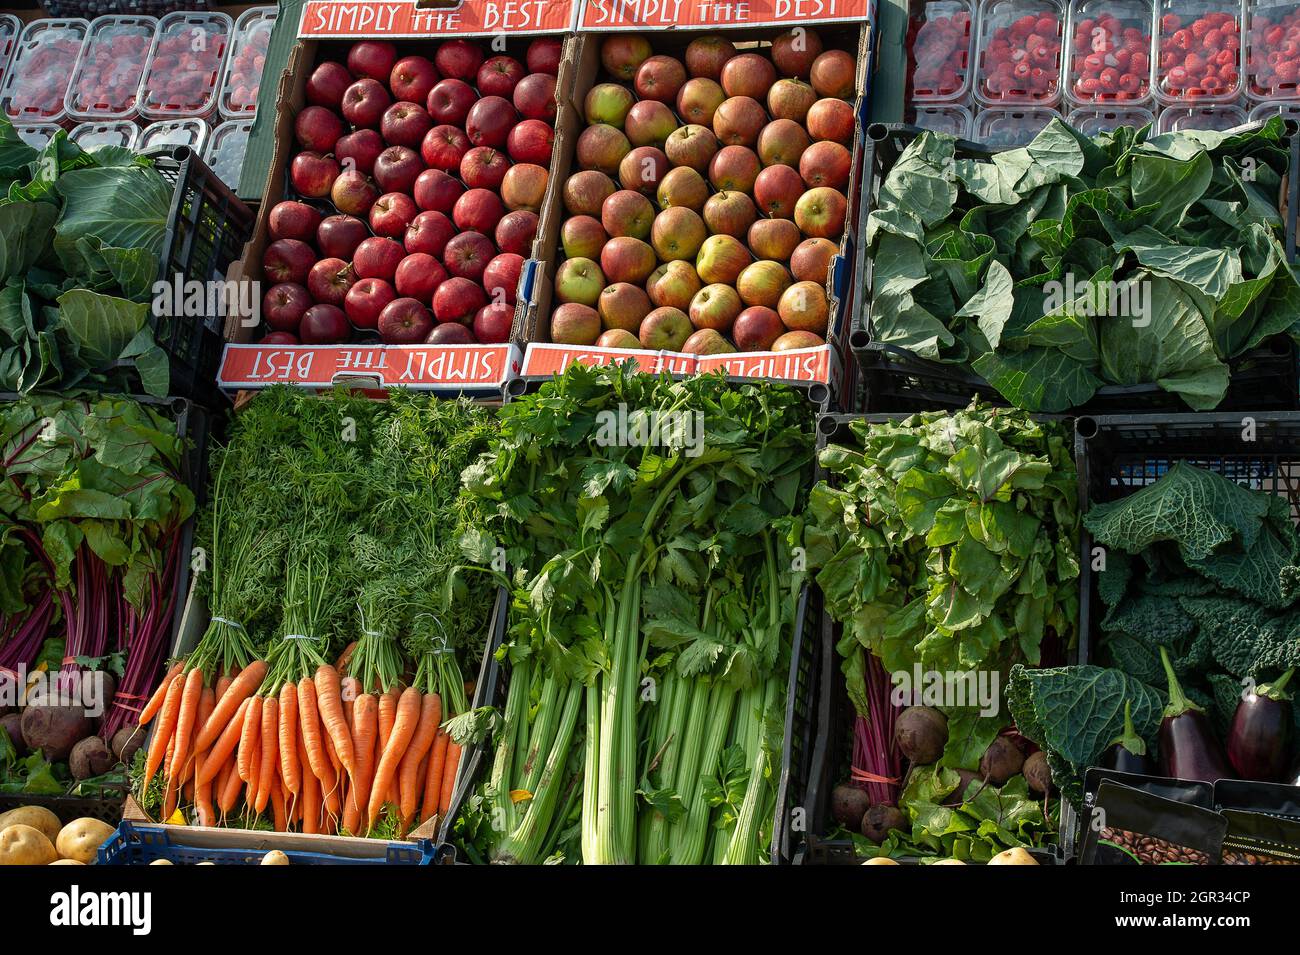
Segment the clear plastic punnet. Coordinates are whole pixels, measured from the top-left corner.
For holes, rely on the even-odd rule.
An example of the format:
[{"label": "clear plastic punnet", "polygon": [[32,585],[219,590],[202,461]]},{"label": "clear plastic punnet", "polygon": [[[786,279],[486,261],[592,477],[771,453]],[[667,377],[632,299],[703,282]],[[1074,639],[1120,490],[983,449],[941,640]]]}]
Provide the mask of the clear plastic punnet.
[{"label": "clear plastic punnet", "polygon": [[1276,115],[1280,115],[1285,118],[1300,121],[1300,100],[1283,100],[1259,103],[1251,109],[1248,115],[1248,121],[1253,123],[1259,121],[1266,120]]},{"label": "clear plastic punnet", "polygon": [[219,108],[221,116],[227,119],[252,118],[256,115],[257,102],[266,54],[277,13],[277,7],[252,7],[242,14],[236,24],[221,86]]},{"label": "clear plastic punnet", "polygon": [[26,144],[36,149],[43,149],[62,127],[56,124],[48,123],[26,123],[14,125],[16,135]]},{"label": "clear plastic punnet", "polygon": [[1202,130],[1225,131],[1245,124],[1249,121],[1245,110],[1235,105],[1208,105],[1199,107],[1175,107],[1162,110],[1157,123],[1157,132],[1161,134],[1186,130]]},{"label": "clear plastic punnet", "polygon": [[973,136],[975,142],[995,148],[1013,148],[1026,145],[1054,118],[1062,118],[1057,110],[1040,107],[1030,107],[1021,109],[1013,108],[981,110],[976,117]]},{"label": "clear plastic punnet", "polygon": [[21,21],[15,16],[11,14],[2,14],[0,18],[0,82],[2,82],[7,72],[13,56],[22,27]]},{"label": "clear plastic punnet", "polygon": [[968,139],[972,136],[973,118],[969,109],[958,104],[948,105],[918,106],[915,111],[914,125],[923,129],[947,134],[962,138]]},{"label": "clear plastic punnet", "polygon": [[245,153],[254,120],[247,120],[231,120],[223,123],[213,130],[203,154],[203,160],[214,173],[233,190],[238,188]]},{"label": "clear plastic punnet", "polygon": [[69,140],[85,149],[107,145],[116,146],[129,149],[135,149],[140,129],[134,122],[127,120],[100,122],[85,122],[75,127],[69,134]]},{"label": "clear plastic punnet", "polygon": [[227,14],[216,12],[175,12],[160,19],[141,86],[140,114],[148,120],[161,120],[196,117],[206,119],[216,112],[221,75],[233,28],[232,20]]},{"label": "clear plastic punnet", "polygon": [[1243,89],[1242,69],[1243,55],[1241,44],[1242,5],[1221,0],[1162,0],[1156,12],[1157,39],[1152,83],[1155,97],[1162,105],[1189,106],[1236,102]]},{"label": "clear plastic punnet", "polygon": [[1280,99],[1300,99],[1300,0],[1253,0],[1246,5],[1245,71],[1247,96],[1255,102]]},{"label": "clear plastic punnet", "polygon": [[909,59],[911,100],[917,103],[961,102],[969,95],[971,82],[971,63],[975,26],[974,6],[967,0],[932,0],[923,4],[920,14],[912,19],[909,25]]},{"label": "clear plastic punnet", "polygon": [[156,122],[144,127],[138,138],[137,149],[143,151],[161,146],[189,146],[193,151],[201,156],[206,145],[209,133],[208,126],[203,120],[191,118],[189,119],[167,120]]},{"label": "clear plastic punnet", "polygon": [[155,18],[140,16],[104,16],[92,21],[65,99],[66,112],[70,118],[81,121],[134,118],[137,114],[136,102],[142,75],[158,22]]},{"label": "clear plastic punnet", "polygon": [[1076,105],[1111,105],[1121,107],[1143,103],[1151,99],[1151,61],[1153,48],[1151,0],[1075,0],[1071,4],[1067,30],[1065,99]]},{"label": "clear plastic punnet", "polygon": [[1124,107],[1114,108],[1102,106],[1081,106],[1072,111],[1067,118],[1067,123],[1085,135],[1091,137],[1106,133],[1123,126],[1139,129],[1155,122],[1155,116],[1150,109],[1143,107]]},{"label": "clear plastic punnet", "polygon": [[85,19],[38,20],[30,22],[20,36],[0,93],[0,108],[14,124],[61,123],[65,118],[65,95],[89,26]]},{"label": "clear plastic punnet", "polygon": [[1054,0],[982,0],[978,12],[975,98],[984,106],[1003,107],[1024,105],[1051,107],[1060,100],[1060,81],[1065,12],[1064,6]]}]

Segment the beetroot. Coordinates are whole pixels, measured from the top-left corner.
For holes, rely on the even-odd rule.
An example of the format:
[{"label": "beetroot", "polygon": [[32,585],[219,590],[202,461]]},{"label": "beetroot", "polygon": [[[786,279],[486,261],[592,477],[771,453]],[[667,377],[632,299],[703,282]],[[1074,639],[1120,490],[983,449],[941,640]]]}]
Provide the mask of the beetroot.
[{"label": "beetroot", "polygon": [[1037,794],[1046,796],[1052,791],[1053,785],[1052,778],[1046,755],[1042,750],[1032,753],[1025,761],[1022,770],[1030,789]]},{"label": "beetroot", "polygon": [[1020,773],[1026,759],[1018,746],[1008,738],[999,736],[991,744],[981,759],[979,768],[981,776],[996,786],[1002,786],[1014,776]]},{"label": "beetroot", "polygon": [[978,773],[964,769],[958,769],[959,782],[957,786],[942,802],[943,807],[959,807],[965,800],[965,796],[971,782],[983,782],[982,778]]},{"label": "beetroot", "polygon": [[0,727],[8,736],[18,756],[24,756],[28,752],[21,730],[21,715],[17,713],[10,713],[0,718]]},{"label": "beetroot", "polygon": [[130,765],[137,751],[142,748],[147,734],[145,730],[137,726],[124,726],[113,735],[110,748],[119,761],[125,764]]},{"label": "beetroot", "polygon": [[870,807],[865,814],[861,823],[861,834],[877,844],[883,843],[888,836],[891,830],[907,830],[907,821],[905,816],[897,807],[886,804],[877,804]]},{"label": "beetroot", "polygon": [[61,762],[67,759],[76,743],[93,733],[93,726],[81,707],[69,705],[32,705],[24,710],[21,720],[22,735],[30,750],[41,750],[45,759],[51,762]]},{"label": "beetroot", "polygon": [[107,745],[100,737],[91,735],[81,740],[73,747],[69,757],[69,768],[74,778],[82,780],[101,775],[109,771],[118,762]]},{"label": "beetroot", "polygon": [[895,724],[895,742],[902,753],[912,764],[929,764],[937,761],[942,754],[948,738],[947,720],[944,714],[935,709],[922,706],[914,706],[906,709],[898,717]]},{"label": "beetroot", "polygon": [[849,783],[842,783],[833,789],[831,795],[831,815],[840,825],[853,829],[858,829],[870,804],[869,797],[863,789]]}]

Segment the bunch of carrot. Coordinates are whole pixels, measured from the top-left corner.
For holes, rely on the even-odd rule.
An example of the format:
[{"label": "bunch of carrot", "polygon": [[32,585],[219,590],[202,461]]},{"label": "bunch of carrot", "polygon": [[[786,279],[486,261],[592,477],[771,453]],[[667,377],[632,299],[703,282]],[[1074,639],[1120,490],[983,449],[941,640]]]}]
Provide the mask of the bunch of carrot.
[{"label": "bunch of carrot", "polygon": [[205,684],[203,667],[177,664],[170,670],[141,713],[140,726],[155,725],[145,759],[143,792],[161,770],[165,784],[161,817],[170,818],[182,800],[192,805],[198,825],[223,825],[242,800],[245,814],[256,817],[270,810],[274,829],[331,834],[369,835],[386,812],[400,835],[448,810],[462,750],[444,730],[442,696],[410,686],[381,693],[364,693],[358,680],[346,674],[347,651],[336,665],[320,665],[313,676],[268,682],[268,664],[261,659],[221,672],[210,687]]}]

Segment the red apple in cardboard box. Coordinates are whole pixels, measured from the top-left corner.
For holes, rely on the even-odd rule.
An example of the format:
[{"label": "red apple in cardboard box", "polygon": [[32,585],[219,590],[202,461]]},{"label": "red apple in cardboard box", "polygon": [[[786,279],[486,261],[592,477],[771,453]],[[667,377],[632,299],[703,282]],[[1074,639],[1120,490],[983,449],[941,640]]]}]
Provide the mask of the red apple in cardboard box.
[{"label": "red apple in cardboard box", "polygon": [[785,165],[798,168],[800,159],[811,142],[804,128],[796,121],[785,119],[777,119],[766,125],[760,133],[757,143],[757,152],[764,166],[777,165]]},{"label": "red apple in cardboard box", "polygon": [[728,97],[749,97],[761,102],[766,99],[767,93],[777,80],[776,70],[772,62],[760,54],[750,52],[740,54],[728,60],[721,70],[720,83]]},{"label": "red apple in cardboard box", "polygon": [[803,238],[802,234],[792,220],[780,219],[760,218],[751,225],[747,237],[747,244],[756,258],[780,262],[788,261]]},{"label": "red apple in cardboard box", "polygon": [[848,149],[839,143],[828,141],[820,141],[810,145],[801,156],[798,166],[802,178],[809,187],[818,187],[823,186],[843,191],[847,189],[851,171],[851,155]]},{"label": "red apple in cardboard box", "polygon": [[286,331],[274,331],[268,333],[258,340],[257,344],[269,346],[291,346],[300,344],[300,341],[296,335]]},{"label": "red apple in cardboard box", "polygon": [[643,100],[654,100],[669,104],[674,103],[678,93],[688,80],[686,69],[680,61],[666,55],[655,55],[646,59],[638,66],[634,79],[634,88],[638,96]]},{"label": "red apple in cardboard box", "polygon": [[718,107],[713,118],[713,131],[722,145],[738,145],[752,148],[756,145],[759,134],[768,121],[767,115],[759,101],[747,96],[730,97]]},{"label": "red apple in cardboard box", "polygon": [[785,266],[778,262],[762,260],[751,264],[744,269],[737,278],[736,289],[745,306],[764,306],[770,308],[776,308],[784,291],[792,284],[792,279]]},{"label": "red apple in cardboard box", "polygon": [[627,115],[636,100],[631,91],[621,84],[611,83],[601,83],[593,86],[584,97],[584,117],[588,125],[603,124],[609,125],[622,129]]},{"label": "red apple in cardboard box", "polygon": [[519,163],[530,163],[548,165],[552,154],[554,131],[552,127],[542,120],[527,119],[513,127],[507,138],[506,150],[512,160]]},{"label": "red apple in cardboard box", "polygon": [[555,274],[554,291],[556,299],[562,303],[575,303],[594,307],[598,300],[601,292],[607,283],[599,265],[588,258],[571,258],[561,263]]},{"label": "red apple in cardboard box", "polygon": [[603,290],[598,301],[597,309],[605,329],[621,328],[633,332],[638,331],[641,321],[652,311],[653,306],[646,292],[639,286],[629,283],[618,282],[610,285]]},{"label": "red apple in cardboard box", "polygon": [[685,311],[695,295],[703,286],[692,264],[688,261],[674,260],[660,265],[651,275],[646,284],[646,291],[653,305],[657,307],[669,306]]},{"label": "red apple in cardboard box", "polygon": [[502,152],[491,147],[477,146],[467,151],[461,160],[459,171],[461,180],[470,188],[482,188],[496,190],[500,187],[510,166],[509,158]]},{"label": "red apple in cardboard box", "polygon": [[358,247],[371,233],[366,224],[359,218],[349,215],[333,215],[321,220],[315,235],[316,244],[323,256],[350,260]]},{"label": "red apple in cardboard box", "polygon": [[654,270],[657,264],[656,255],[652,247],[642,240],[630,237],[612,237],[601,251],[600,264],[601,270],[609,282],[627,282],[635,284],[643,284]]},{"label": "red apple in cardboard box", "polygon": [[780,296],[777,310],[785,327],[792,331],[809,331],[820,336],[825,336],[829,314],[829,304],[824,287],[818,283],[802,281],[790,285]]},{"label": "red apple in cardboard box", "polygon": [[796,203],[794,217],[796,224],[805,235],[811,238],[839,238],[844,232],[847,213],[847,201],[844,195],[836,189],[822,186],[814,188],[803,194]]},{"label": "red apple in cardboard box", "polygon": [[618,189],[610,177],[596,170],[585,170],[573,174],[566,180],[562,194],[565,206],[570,215],[582,215],[599,216],[604,200]]},{"label": "red apple in cardboard box", "polygon": [[471,108],[479,97],[473,87],[459,79],[449,78],[440,81],[431,89],[425,101],[426,108],[435,123],[457,126],[463,124]]},{"label": "red apple in cardboard box", "polygon": [[685,166],[700,172],[704,172],[720,148],[717,137],[706,127],[689,123],[673,131],[667,139],[664,150],[670,162],[675,166]]},{"label": "red apple in cardboard box", "polygon": [[804,27],[797,27],[780,35],[773,40],[771,55],[777,69],[783,76],[807,79],[814,62],[824,49],[820,36],[814,31]]},{"label": "red apple in cardboard box", "polygon": [[378,132],[372,129],[359,129],[340,138],[335,145],[334,154],[344,169],[350,167],[368,175],[373,174],[375,162],[386,147],[384,140]]},{"label": "red apple in cardboard box", "polygon": [[627,34],[618,34],[607,37],[602,43],[600,51],[600,58],[602,65],[609,74],[617,80],[628,81],[632,80],[641,64],[651,57],[653,51],[649,41],[639,35]]},{"label": "red apple in cardboard box", "polygon": [[491,302],[513,306],[516,301],[518,285],[525,261],[522,255],[509,252],[503,252],[494,257],[488,264],[484,271],[482,282]]},{"label": "red apple in cardboard box", "polygon": [[772,165],[762,170],[756,180],[754,187],[754,199],[760,211],[771,217],[793,219],[795,206],[804,193],[804,183],[796,170],[786,165]]},{"label": "red apple in cardboard box", "polygon": [[463,39],[452,39],[443,42],[436,51],[434,60],[436,68],[442,76],[455,78],[469,82],[474,80],[484,60],[483,51],[477,43]]},{"label": "red apple in cardboard box", "polygon": [[598,259],[600,251],[608,239],[608,235],[597,218],[587,215],[580,215],[566,219],[561,227],[560,241],[566,258],[579,258]]},{"label": "red apple in cardboard box", "polygon": [[476,72],[476,85],[481,95],[495,95],[509,98],[515,87],[525,74],[524,66],[516,59],[507,55],[499,55],[488,58]]},{"label": "red apple in cardboard box", "polygon": [[378,278],[391,283],[397,266],[405,255],[405,251],[402,245],[390,238],[374,237],[365,240],[358,246],[353,256],[353,266],[358,278]]},{"label": "red apple in cardboard box", "polygon": [[479,232],[486,235],[493,233],[506,210],[499,196],[489,189],[475,188],[469,190],[458,199],[453,209],[452,218],[457,228],[463,231]]},{"label": "red apple in cardboard box", "polygon": [[419,209],[450,214],[457,200],[465,191],[464,185],[457,179],[442,169],[425,169],[418,175],[413,188],[413,195]]},{"label": "red apple in cardboard box", "polygon": [[347,55],[347,68],[352,75],[384,82],[388,81],[397,58],[396,46],[384,41],[365,40],[352,45]]},{"label": "red apple in cardboard box", "polygon": [[340,108],[344,92],[354,81],[354,77],[342,64],[332,61],[326,61],[319,64],[309,77],[305,87],[305,95],[308,103],[336,110]]},{"label": "red apple in cardboard box", "polygon": [[503,252],[510,252],[522,255],[529,255],[539,226],[539,219],[537,214],[529,210],[515,210],[505,214],[497,224],[494,235],[498,249]]},{"label": "red apple in cardboard box", "polygon": [[444,264],[452,276],[470,280],[476,284],[481,280],[487,265],[498,252],[486,235],[475,231],[466,231],[454,236],[446,245],[443,257]]},{"label": "red apple in cardboard box", "polygon": [[640,146],[632,149],[621,161],[618,172],[620,184],[626,189],[634,190],[649,196],[655,195],[659,184],[671,167],[668,157],[658,148],[650,146]]},{"label": "red apple in cardboard box", "polygon": [[482,308],[475,314],[472,324],[473,335],[479,343],[486,344],[504,343],[509,341],[513,324],[514,310],[512,305],[501,303],[490,303]]},{"label": "red apple in cardboard box", "polygon": [[432,305],[434,315],[440,323],[451,322],[466,324],[470,323],[474,314],[488,302],[483,288],[469,278],[455,276],[443,282],[434,293]]},{"label": "red apple in cardboard box", "polygon": [[785,327],[776,311],[770,307],[752,306],[742,311],[733,324],[731,334],[740,351],[745,352],[764,351],[769,350],[774,342],[786,332]]},{"label": "red apple in cardboard box", "polygon": [[324,153],[332,152],[337,141],[346,131],[343,121],[330,109],[320,106],[308,106],[297,115],[294,126],[296,140],[303,149]]},{"label": "red apple in cardboard box", "polygon": [[594,307],[574,302],[561,304],[552,313],[550,324],[550,340],[556,344],[587,345],[594,344],[601,333],[601,318]]},{"label": "red apple in cardboard box", "polygon": [[378,187],[369,176],[359,170],[344,170],[335,181],[331,189],[330,198],[339,211],[348,215],[359,216],[367,215],[374,204],[381,194]]},{"label": "red apple in cardboard box", "polygon": [[470,328],[464,325],[453,322],[437,323],[424,341],[428,345],[460,345],[475,344],[474,335]]},{"label": "red apple in cardboard box", "polygon": [[312,247],[300,240],[288,239],[279,239],[268,245],[263,254],[262,263],[264,274],[271,280],[278,283],[289,282],[305,286],[308,273],[317,260]]},{"label": "red apple in cardboard box", "polygon": [[557,110],[555,93],[556,87],[556,77],[545,73],[534,73],[525,77],[515,86],[512,96],[512,102],[519,115],[527,119],[553,121]]},{"label": "red apple in cardboard box", "polygon": [[273,240],[285,238],[307,241],[313,238],[322,219],[321,214],[315,209],[307,204],[291,200],[287,200],[276,204],[268,215],[268,230]]},{"label": "red apple in cardboard box", "polygon": [[338,344],[345,343],[350,339],[352,330],[345,314],[338,306],[322,303],[313,306],[305,313],[299,325],[298,336],[303,344]]},{"label": "red apple in cardboard box", "polygon": [[395,272],[394,285],[398,296],[413,298],[425,304],[430,302],[435,291],[449,276],[439,261],[429,254],[416,252],[407,255],[399,264]]},{"label": "red apple in cardboard box", "polygon": [[523,210],[539,213],[544,199],[549,179],[547,169],[539,165],[528,163],[522,163],[511,167],[506,172],[500,187],[501,197],[507,209],[514,210]]},{"label": "red apple in cardboard box", "polygon": [[308,151],[297,154],[290,163],[290,178],[295,191],[307,198],[322,198],[329,195],[333,184],[342,171],[333,157],[323,156],[315,152]]},{"label": "red apple in cardboard box", "polygon": [[694,329],[707,328],[724,331],[728,331],[744,307],[736,289],[729,285],[717,283],[705,286],[693,297],[688,314]]},{"label": "red apple in cardboard box", "polygon": [[381,118],[380,129],[383,139],[390,144],[415,148],[420,146],[425,136],[434,125],[432,119],[423,107],[411,102],[397,102],[387,109]]},{"label": "red apple in cardboard box", "polygon": [[501,148],[506,145],[509,133],[519,120],[519,115],[509,101],[499,96],[489,96],[479,99],[471,108],[465,122],[465,132],[471,144]]},{"label": "red apple in cardboard box", "polygon": [[311,296],[305,287],[297,283],[284,282],[272,286],[263,297],[261,312],[263,318],[268,326],[277,331],[296,332],[303,316],[313,303]]},{"label": "red apple in cardboard box", "polygon": [[711,328],[699,328],[682,345],[681,351],[687,354],[708,355],[734,353],[737,349],[718,331]]},{"label": "red apple in cardboard box", "polygon": [[413,218],[403,237],[403,243],[408,253],[421,252],[440,259],[447,243],[456,233],[456,229],[447,215],[438,211],[422,211]]},{"label": "red apple in cardboard box", "polygon": [[351,323],[358,328],[377,329],[379,316],[384,308],[398,296],[392,286],[382,279],[372,278],[359,279],[349,290],[344,300],[344,309]]},{"label": "red apple in cardboard box", "polygon": [[655,216],[651,231],[651,244],[658,258],[665,263],[680,260],[694,260],[708,235],[708,230],[704,221],[696,211],[684,206],[670,206]]},{"label": "red apple in cardboard box", "polygon": [[827,280],[832,262],[838,251],[836,244],[826,238],[810,238],[801,242],[790,256],[790,268],[795,279],[799,281],[812,281],[824,285]]},{"label": "red apple in cardboard box", "polygon": [[342,115],[348,122],[357,127],[378,128],[384,113],[392,103],[392,98],[382,84],[373,78],[362,78],[350,85],[344,94],[341,107]]},{"label": "red apple in cardboard box", "polygon": [[810,83],[821,96],[848,100],[854,96],[856,89],[856,66],[854,57],[843,50],[829,50],[820,54],[811,65],[810,74]]},{"label": "red apple in cardboard box", "polygon": [[525,62],[530,73],[535,72],[547,73],[553,76],[557,75],[562,56],[563,44],[561,39],[553,37],[541,37],[531,41],[525,55]]},{"label": "red apple in cardboard box", "polygon": [[738,191],[748,193],[752,192],[757,177],[762,168],[758,155],[752,150],[746,147],[737,145],[729,145],[723,147],[714,157],[709,166],[709,180],[717,190]]},{"label": "red apple in cardboard box", "polygon": [[702,281],[707,284],[718,284],[733,285],[741,272],[752,260],[747,248],[735,237],[724,235],[714,235],[705,240],[696,259],[696,270]]},{"label": "red apple in cardboard box", "polygon": [[337,258],[327,258],[319,261],[312,266],[307,278],[307,287],[312,297],[316,302],[341,306],[348,291],[356,281],[355,272],[349,263]]},{"label": "red apple in cardboard box", "polygon": [[402,58],[395,63],[389,75],[389,88],[396,99],[414,104],[424,104],[430,92],[441,77],[433,63],[423,56],[411,55]]},{"label": "red apple in cardboard box", "polygon": [[691,41],[686,50],[685,55],[687,69],[692,77],[702,77],[716,80],[720,79],[725,63],[738,54],[734,45],[724,37],[714,35],[697,38]]},{"label": "red apple in cardboard box", "polygon": [[668,137],[678,126],[677,120],[672,110],[664,104],[651,100],[643,100],[633,105],[624,120],[623,131],[632,146],[653,146],[662,149]]},{"label": "red apple in cardboard box", "polygon": [[715,194],[708,199],[703,210],[703,219],[711,234],[729,235],[743,240],[747,235],[750,227],[759,216],[751,198],[747,194],[737,191],[724,191]]},{"label": "red apple in cardboard box", "polygon": [[579,135],[575,153],[578,164],[582,170],[597,170],[609,176],[617,175],[621,160],[630,152],[632,147],[626,136],[620,130],[608,125],[599,124],[585,128]]},{"label": "red apple in cardboard box", "polygon": [[770,351],[781,351],[819,347],[826,344],[824,338],[812,332],[806,331],[790,331],[780,336],[771,346]]},{"label": "red apple in cardboard box", "polygon": [[601,222],[606,233],[612,237],[630,237],[644,240],[649,238],[655,215],[654,207],[646,197],[640,193],[629,190],[620,190],[606,199],[602,207]]},{"label": "red apple in cardboard box", "polygon": [[852,105],[842,100],[828,98],[819,100],[810,108],[806,121],[806,126],[812,139],[819,141],[823,140],[836,142],[846,146],[851,146],[855,130],[855,115]]},{"label": "red apple in cardboard box", "polygon": [[808,83],[795,79],[782,79],[777,81],[769,91],[767,98],[768,112],[775,119],[789,119],[800,123],[804,123],[812,106],[818,101],[818,94]]},{"label": "red apple in cardboard box", "polygon": [[718,83],[710,79],[697,77],[687,81],[678,92],[676,103],[677,113],[690,123],[711,127],[713,117],[717,109],[727,98],[726,93]]},{"label": "red apple in cardboard box", "polygon": [[370,209],[369,220],[372,231],[379,236],[395,237],[402,236],[419,211],[413,199],[408,194],[397,192],[390,192],[379,197]]},{"label": "red apple in cardboard box", "polygon": [[642,345],[636,335],[626,329],[614,328],[602,332],[595,342],[595,347],[623,349],[640,349]]},{"label": "red apple in cardboard box", "polygon": [[659,206],[665,210],[671,207],[686,207],[698,212],[702,210],[709,195],[709,188],[703,177],[698,171],[689,167],[678,167],[670,170],[661,181],[656,194]]},{"label": "red apple in cardboard box", "polygon": [[438,169],[448,172],[458,172],[462,158],[468,152],[472,145],[465,133],[456,127],[448,124],[434,126],[425,136],[420,147],[420,154],[428,168]]},{"label": "red apple in cardboard box", "polygon": [[399,297],[387,305],[380,314],[377,327],[381,338],[386,344],[415,344],[423,342],[433,328],[433,321],[426,306],[412,297]]},{"label": "red apple in cardboard box", "polygon": [[408,147],[398,146],[391,146],[380,154],[375,163],[373,176],[383,192],[413,193],[416,180],[425,167],[418,154]]},{"label": "red apple in cardboard box", "polygon": [[691,321],[687,314],[678,308],[665,306],[657,308],[645,317],[641,325],[638,336],[643,347],[653,350],[679,351],[694,331]]}]

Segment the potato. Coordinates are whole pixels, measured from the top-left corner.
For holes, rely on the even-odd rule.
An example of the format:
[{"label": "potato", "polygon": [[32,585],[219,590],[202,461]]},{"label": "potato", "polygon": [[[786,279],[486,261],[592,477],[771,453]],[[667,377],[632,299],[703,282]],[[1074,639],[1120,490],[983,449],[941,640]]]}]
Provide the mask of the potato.
[{"label": "potato", "polygon": [[196,864],[196,865],[201,866],[215,866],[217,863],[210,861],[204,861]]},{"label": "potato", "polygon": [[260,865],[289,865],[290,861],[286,854],[278,850],[272,850],[265,855]]},{"label": "potato", "polygon": [[966,865],[964,861],[956,859],[943,859],[932,864],[935,865]]},{"label": "potato", "polygon": [[88,865],[96,859],[98,848],[116,832],[115,828],[97,819],[85,817],[73,821],[63,828],[58,835],[55,844],[60,858],[72,859]]},{"label": "potato", "polygon": [[0,814],[0,831],[11,825],[25,825],[37,829],[52,843],[56,840],[62,826],[57,816],[47,808],[36,806],[25,806]]},{"label": "potato", "polygon": [[875,857],[864,862],[863,865],[899,865],[900,863],[886,857]]},{"label": "potato", "polygon": [[74,859],[59,859],[48,864],[53,865],[79,865],[83,866],[87,864]]},{"label": "potato", "polygon": [[172,861],[162,858],[150,862],[149,865],[155,866],[162,865],[169,866],[173,865]]},{"label": "potato", "polygon": [[1040,864],[1025,849],[1017,847],[1000,852],[989,861],[988,865],[1036,865]]},{"label": "potato", "polygon": [[20,824],[9,826],[0,832],[0,866],[35,865],[46,865],[55,861],[58,857],[54,847],[42,832],[30,826]]}]

